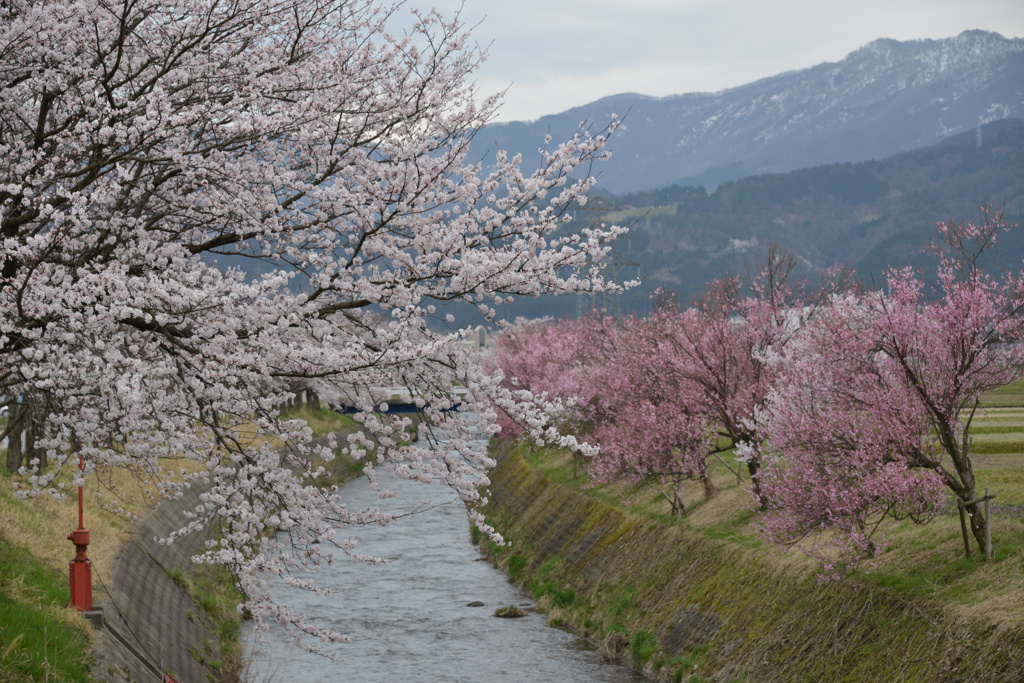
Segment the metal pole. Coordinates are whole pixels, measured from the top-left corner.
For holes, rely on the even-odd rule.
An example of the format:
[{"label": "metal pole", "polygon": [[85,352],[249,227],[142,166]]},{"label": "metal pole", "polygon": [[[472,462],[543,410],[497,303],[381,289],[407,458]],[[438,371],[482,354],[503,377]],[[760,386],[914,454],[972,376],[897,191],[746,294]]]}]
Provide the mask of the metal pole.
[{"label": "metal pole", "polygon": [[[82,485],[78,486],[78,528],[84,528],[84,509],[83,498],[84,480]],[[79,472],[80,476],[84,477],[84,459],[79,448]]]},{"label": "metal pole", "polygon": [[[87,547],[89,543],[89,531],[84,528],[84,481],[79,487],[79,523],[78,528],[72,531],[67,537],[76,547],[75,559],[69,563],[71,604],[79,611],[87,612],[92,610],[91,562],[87,555]],[[79,444],[79,475],[84,478],[84,461],[81,451],[81,444]]]},{"label": "metal pole", "polygon": [[986,560],[991,560],[992,556],[991,529],[991,522],[990,503],[991,499],[988,487],[985,490],[985,508],[986,530]]}]

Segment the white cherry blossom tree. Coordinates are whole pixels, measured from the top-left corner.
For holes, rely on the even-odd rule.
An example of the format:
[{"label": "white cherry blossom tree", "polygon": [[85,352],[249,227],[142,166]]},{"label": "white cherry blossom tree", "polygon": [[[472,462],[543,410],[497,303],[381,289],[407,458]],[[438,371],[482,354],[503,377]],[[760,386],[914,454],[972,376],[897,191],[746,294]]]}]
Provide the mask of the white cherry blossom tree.
[{"label": "white cherry blossom tree", "polygon": [[[348,537],[354,524],[391,522],[389,511],[347,509],[343,494],[318,486],[319,462],[333,457],[331,447],[314,447],[304,423],[280,420],[275,411],[288,381],[303,380],[348,396],[361,410],[362,429],[340,447],[374,467],[391,468],[401,477],[442,481],[472,504],[491,464],[485,451],[469,443],[467,413],[446,410],[459,400],[481,413],[485,430],[494,428],[492,401],[542,435],[548,425],[542,407],[504,390],[457,343],[462,333],[432,322],[438,302],[463,302],[496,319],[507,296],[606,288],[595,267],[620,228],[574,229],[568,208],[583,202],[611,126],[539,150],[539,171],[529,172],[500,151],[487,160],[467,158],[468,144],[496,111],[497,97],[480,99],[470,79],[483,56],[454,17],[358,0],[11,0],[0,5],[0,393],[24,412],[46,417],[39,444],[49,455],[46,467],[29,467],[21,491],[26,496],[54,490],[54,479],[83,454],[86,473],[116,465],[158,481],[161,495],[172,496],[198,478],[210,486],[194,518],[183,521],[182,534],[217,525],[219,534],[199,560],[232,567],[256,623],[278,620],[296,633],[342,640],[279,605],[262,577],[331,561],[333,552],[358,556]],[[409,422],[372,411],[385,397],[376,390],[396,384],[415,390],[425,424],[452,439],[443,449],[409,444]],[[255,446],[240,428],[244,423],[284,441],[284,450]],[[293,546],[281,548],[269,528],[290,529]],[[200,474],[182,475],[174,459],[198,462]],[[456,383],[472,389],[467,399],[452,394]]]}]

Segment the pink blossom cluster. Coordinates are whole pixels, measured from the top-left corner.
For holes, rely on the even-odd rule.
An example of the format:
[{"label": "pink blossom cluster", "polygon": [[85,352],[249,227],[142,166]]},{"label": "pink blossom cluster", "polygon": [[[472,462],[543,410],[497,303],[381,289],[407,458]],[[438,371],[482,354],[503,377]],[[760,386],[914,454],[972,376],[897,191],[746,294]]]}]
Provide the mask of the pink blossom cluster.
[{"label": "pink blossom cluster", "polygon": [[941,222],[936,241],[927,249],[939,257],[933,282],[907,268],[891,270],[884,291],[858,291],[842,271],[828,272],[814,288],[791,277],[794,260],[771,249],[762,269],[745,288],[736,277],[715,281],[692,306],[683,310],[668,298],[647,318],[536,322],[522,326],[529,333],[499,347],[494,361],[517,385],[564,401],[577,427],[601,449],[588,466],[597,481],[661,481],[675,510],[683,511],[681,488],[686,479],[702,480],[707,497],[714,494],[708,463],[724,449],[734,449],[749,470],[753,499],[762,512],[758,526],[767,538],[783,546],[810,538],[802,547],[826,564],[829,576],[886,549],[878,527],[884,519],[931,520],[951,493],[966,507],[975,539],[984,548],[985,521],[978,508],[969,427],[980,408],[981,393],[1016,379],[1024,366],[1024,280],[1020,272],[992,274],[986,261],[999,235],[1009,227],[999,212],[983,206],[979,222]]},{"label": "pink blossom cluster", "polygon": [[[614,351],[616,332],[615,320],[593,316],[578,320],[518,320],[495,338],[485,366],[496,372],[504,387],[545,406],[549,424],[562,424],[579,416],[580,406],[591,403],[597,383],[595,375],[601,368],[594,363],[595,358],[603,358]],[[498,421],[505,436],[521,436],[527,427],[508,414],[500,411]]]}]

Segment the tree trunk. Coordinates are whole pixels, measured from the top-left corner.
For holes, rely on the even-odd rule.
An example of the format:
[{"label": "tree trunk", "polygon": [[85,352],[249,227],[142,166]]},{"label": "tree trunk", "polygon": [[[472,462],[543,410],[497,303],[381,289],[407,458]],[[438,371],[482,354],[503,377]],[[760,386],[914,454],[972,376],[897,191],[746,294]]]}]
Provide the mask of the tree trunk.
[{"label": "tree trunk", "polygon": [[988,520],[984,517],[984,510],[983,503],[974,503],[965,507],[965,511],[968,515],[970,530],[976,541],[979,549],[984,557],[986,553],[986,541]]},{"label": "tree trunk", "polygon": [[684,502],[684,488],[685,480],[681,480],[674,485],[669,487],[668,492],[664,494],[670,505],[670,511],[673,518],[678,519],[682,517],[685,518],[687,515]]},{"label": "tree trunk", "polygon": [[8,472],[12,474],[16,473],[22,465],[23,460],[22,437],[22,424],[19,417],[21,417],[19,407],[12,405],[9,416],[9,425],[11,428],[8,434],[8,447],[7,451],[6,464]]},{"label": "tree trunk", "polygon": [[308,405],[315,409],[320,407],[320,399],[318,395],[314,390],[310,389],[305,389],[305,400]]},{"label": "tree trunk", "polygon": [[[963,489],[958,490],[954,489],[963,503],[977,498],[976,487],[976,481],[973,474],[972,462],[965,451],[951,450],[947,445],[947,451],[951,456],[952,462]],[[983,556],[986,552],[986,541],[988,521],[984,516],[984,503],[974,503],[963,507],[968,516],[971,533],[974,537]]]},{"label": "tree trunk", "polygon": [[701,480],[704,490],[705,499],[710,499],[716,494],[717,490],[708,472],[704,471],[701,475]]},{"label": "tree trunk", "polygon": [[758,500],[759,506],[762,510],[766,508],[766,502],[760,488],[758,473],[759,471],[759,462],[752,459],[747,461],[747,465],[753,488],[754,493]]}]

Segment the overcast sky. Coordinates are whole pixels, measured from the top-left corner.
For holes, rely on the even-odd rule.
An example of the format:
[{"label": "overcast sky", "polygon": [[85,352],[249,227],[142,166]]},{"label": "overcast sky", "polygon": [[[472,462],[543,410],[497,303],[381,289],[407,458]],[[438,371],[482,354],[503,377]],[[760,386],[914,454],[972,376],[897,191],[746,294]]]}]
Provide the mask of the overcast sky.
[{"label": "overcast sky", "polygon": [[413,5],[452,11],[462,5],[464,18],[479,43],[490,44],[489,58],[478,73],[477,82],[485,93],[509,88],[498,120],[529,120],[582,105],[608,95],[630,92],[656,96],[694,92],[714,92],[784,72],[836,61],[878,37],[902,40],[949,37],[974,28],[997,32],[1006,37],[1024,37],[1024,0],[463,0],[411,0]]}]

